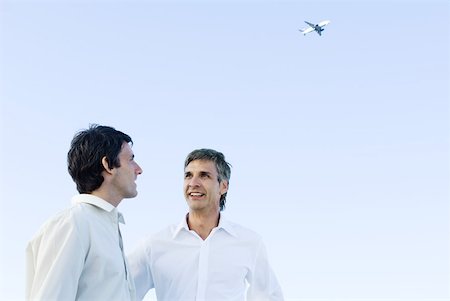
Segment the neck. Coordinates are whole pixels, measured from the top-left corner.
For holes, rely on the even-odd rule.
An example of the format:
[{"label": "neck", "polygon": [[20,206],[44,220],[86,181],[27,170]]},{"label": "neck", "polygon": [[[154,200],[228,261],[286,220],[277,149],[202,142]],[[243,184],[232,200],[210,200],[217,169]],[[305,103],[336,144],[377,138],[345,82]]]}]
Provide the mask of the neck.
[{"label": "neck", "polygon": [[91,193],[91,194],[101,198],[115,207],[117,207],[121,201],[120,199],[116,198],[109,193],[103,189],[99,188]]},{"label": "neck", "polygon": [[218,211],[212,214],[204,214],[194,211],[190,211],[187,217],[187,222],[189,229],[195,231],[204,241],[208,237],[212,230],[214,228],[218,226],[219,220],[220,215]]}]

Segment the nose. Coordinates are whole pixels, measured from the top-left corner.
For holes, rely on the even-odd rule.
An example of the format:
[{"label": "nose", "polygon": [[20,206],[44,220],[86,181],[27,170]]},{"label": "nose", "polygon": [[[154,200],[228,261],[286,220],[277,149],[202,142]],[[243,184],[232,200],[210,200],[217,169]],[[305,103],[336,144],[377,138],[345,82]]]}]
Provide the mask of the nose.
[{"label": "nose", "polygon": [[193,176],[190,180],[189,178],[188,185],[190,187],[196,187],[200,186],[198,177]]},{"label": "nose", "polygon": [[136,174],[140,175],[141,173],[142,175],[143,171],[141,167],[139,166],[140,165],[136,163]]}]

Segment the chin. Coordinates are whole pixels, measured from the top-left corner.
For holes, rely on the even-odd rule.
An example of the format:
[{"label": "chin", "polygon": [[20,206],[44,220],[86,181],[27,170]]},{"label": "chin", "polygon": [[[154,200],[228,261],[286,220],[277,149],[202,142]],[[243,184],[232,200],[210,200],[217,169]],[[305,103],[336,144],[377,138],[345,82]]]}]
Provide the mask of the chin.
[{"label": "chin", "polygon": [[203,209],[203,206],[201,204],[190,201],[188,201],[188,207],[192,210],[199,210]]},{"label": "chin", "polygon": [[137,196],[138,194],[138,193],[136,190],[135,192],[131,192],[124,198],[133,198]]}]

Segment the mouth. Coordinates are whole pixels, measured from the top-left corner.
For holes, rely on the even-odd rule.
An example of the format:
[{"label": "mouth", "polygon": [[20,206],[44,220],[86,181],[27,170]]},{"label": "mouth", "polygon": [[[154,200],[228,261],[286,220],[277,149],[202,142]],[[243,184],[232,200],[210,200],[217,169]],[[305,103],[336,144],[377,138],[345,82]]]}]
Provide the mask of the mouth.
[{"label": "mouth", "polygon": [[202,197],[206,194],[198,192],[197,192],[191,192],[187,194],[191,197],[197,198],[200,197]]}]

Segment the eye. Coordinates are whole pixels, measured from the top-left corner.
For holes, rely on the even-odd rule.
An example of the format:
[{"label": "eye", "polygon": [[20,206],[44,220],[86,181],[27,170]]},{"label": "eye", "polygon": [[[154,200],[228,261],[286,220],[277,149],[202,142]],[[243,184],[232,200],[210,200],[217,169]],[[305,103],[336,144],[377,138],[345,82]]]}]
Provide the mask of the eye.
[{"label": "eye", "polygon": [[192,174],[190,173],[185,173],[184,178],[187,179],[188,179],[192,177]]}]

